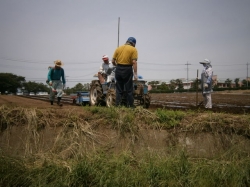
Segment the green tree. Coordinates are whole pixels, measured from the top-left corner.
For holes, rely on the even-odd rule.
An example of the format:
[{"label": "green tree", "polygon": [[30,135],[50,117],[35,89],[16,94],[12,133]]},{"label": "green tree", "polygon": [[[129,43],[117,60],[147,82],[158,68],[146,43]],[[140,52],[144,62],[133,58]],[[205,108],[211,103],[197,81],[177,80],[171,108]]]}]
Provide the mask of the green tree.
[{"label": "green tree", "polygon": [[197,90],[195,89],[199,89],[199,85],[201,84],[201,79],[195,79],[194,81],[193,79],[192,89]]},{"label": "green tree", "polygon": [[24,82],[22,85],[26,91],[27,90],[29,92],[37,92],[42,91],[49,92],[49,90],[48,86],[42,83],[38,83],[29,81],[30,82]]},{"label": "green tree", "polygon": [[232,79],[231,81],[228,77],[228,79],[226,79],[225,83],[229,89],[230,88],[231,88]]},{"label": "green tree", "polygon": [[170,79],[169,89],[171,90],[175,90],[176,86],[176,80],[172,79],[171,81]]},{"label": "green tree", "polygon": [[0,91],[1,93],[5,93],[5,91],[9,92],[16,93],[17,89],[21,87],[23,82],[25,82],[25,77],[14,75],[16,74],[8,73],[0,73]]},{"label": "green tree", "polygon": [[245,79],[243,79],[242,82],[243,85],[241,86],[245,87],[249,87],[250,85],[250,81],[248,81]]},{"label": "green tree", "polygon": [[89,91],[89,83],[82,85],[84,84],[78,83],[73,87],[71,88],[67,87],[64,91],[67,95],[69,95],[73,93],[76,93],[78,91]]},{"label": "green tree", "polygon": [[178,79],[176,79],[176,84],[178,88],[178,90],[183,90],[184,88],[183,89],[183,84],[182,80]]},{"label": "green tree", "polygon": [[236,88],[240,87],[239,86],[239,83],[240,79],[239,78],[235,78],[235,80],[234,80]]},{"label": "green tree", "polygon": [[152,87],[152,89],[157,89],[159,82],[160,81],[151,81],[147,83],[149,84],[147,85],[151,85]]},{"label": "green tree", "polygon": [[69,95],[75,91],[71,90],[73,89],[68,87],[63,91],[68,95]]},{"label": "green tree", "polygon": [[82,91],[84,91],[84,88],[83,84],[79,83],[77,84],[72,88],[73,92]]},{"label": "green tree", "polygon": [[166,83],[167,82],[162,82],[161,85],[160,85],[156,88],[159,90],[165,91],[170,89],[168,87]]}]

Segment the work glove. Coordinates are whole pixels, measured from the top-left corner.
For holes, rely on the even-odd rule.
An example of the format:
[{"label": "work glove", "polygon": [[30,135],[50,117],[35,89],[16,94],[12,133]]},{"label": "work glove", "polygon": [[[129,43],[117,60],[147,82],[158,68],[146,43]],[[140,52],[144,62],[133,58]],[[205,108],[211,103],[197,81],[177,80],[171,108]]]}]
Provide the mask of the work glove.
[{"label": "work glove", "polygon": [[138,80],[138,78],[137,73],[134,73],[134,79],[137,80]]},{"label": "work glove", "polygon": [[206,83],[205,82],[203,86],[205,87],[203,88],[208,88],[208,84]]},{"label": "work glove", "polygon": [[52,81],[49,81],[49,85],[52,86]]}]

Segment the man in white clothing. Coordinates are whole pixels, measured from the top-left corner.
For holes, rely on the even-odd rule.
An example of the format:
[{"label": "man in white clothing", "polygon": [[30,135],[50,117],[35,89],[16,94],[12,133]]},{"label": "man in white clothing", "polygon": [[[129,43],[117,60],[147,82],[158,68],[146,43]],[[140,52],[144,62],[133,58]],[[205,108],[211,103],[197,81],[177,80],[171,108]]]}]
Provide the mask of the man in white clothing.
[{"label": "man in white clothing", "polygon": [[98,78],[101,84],[105,83],[107,80],[107,74],[106,74],[109,69],[112,65],[112,63],[113,62],[109,61],[109,57],[107,55],[103,55],[102,59],[103,61],[103,62],[100,67],[98,74]]},{"label": "man in white clothing", "polygon": [[204,68],[201,75],[201,85],[202,93],[204,100],[204,104],[205,108],[212,108],[212,103],[211,92],[213,91],[212,89],[212,85],[213,81],[212,80],[213,72],[212,68],[211,61],[207,59],[203,59],[205,60],[199,63],[202,64]]}]

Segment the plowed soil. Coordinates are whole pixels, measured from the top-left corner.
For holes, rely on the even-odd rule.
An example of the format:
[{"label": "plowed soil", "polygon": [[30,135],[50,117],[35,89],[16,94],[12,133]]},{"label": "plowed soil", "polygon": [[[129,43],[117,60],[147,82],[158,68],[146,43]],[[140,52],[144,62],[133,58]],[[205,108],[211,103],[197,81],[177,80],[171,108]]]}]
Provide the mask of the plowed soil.
[{"label": "plowed soil", "polygon": [[[200,110],[204,110],[203,99],[201,93],[178,93],[166,94],[160,93],[162,94],[152,94],[151,97],[151,109],[156,108],[163,107],[167,109],[185,110],[189,109]],[[250,90],[246,90],[244,91],[230,91],[216,92],[212,93],[212,99],[213,107],[210,111],[217,112],[226,112],[238,114],[243,113],[250,113]]]},{"label": "plowed soil", "polygon": [[[154,110],[158,108],[162,108],[178,110],[185,110],[190,109],[197,110],[197,109],[201,110],[205,110],[202,102],[203,100],[201,93],[170,93],[172,94],[166,93],[152,93],[151,96],[151,104],[148,110]],[[250,90],[245,90],[243,91],[230,91],[216,92],[212,93],[212,99],[213,107],[210,111],[217,112],[226,112],[238,114],[243,113],[250,113]],[[22,97],[11,95],[0,95],[0,105],[4,104],[27,107],[44,108],[42,109],[50,108],[69,109],[73,107],[78,107],[80,106],[75,106],[70,103],[65,103],[64,101],[64,106],[61,108],[56,105],[50,105],[49,101],[43,101]]]}]

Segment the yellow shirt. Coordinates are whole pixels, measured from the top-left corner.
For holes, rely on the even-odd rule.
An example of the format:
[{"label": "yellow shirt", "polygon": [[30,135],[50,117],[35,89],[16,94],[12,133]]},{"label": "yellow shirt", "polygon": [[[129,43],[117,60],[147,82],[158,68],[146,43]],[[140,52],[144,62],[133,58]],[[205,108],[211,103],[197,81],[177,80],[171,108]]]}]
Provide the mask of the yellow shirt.
[{"label": "yellow shirt", "polygon": [[137,62],[138,57],[138,53],[136,48],[128,44],[124,44],[126,45],[123,45],[117,48],[114,53],[113,58],[113,60],[114,58],[117,64],[126,65],[132,65],[132,60],[136,60]]}]

